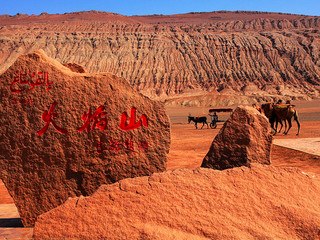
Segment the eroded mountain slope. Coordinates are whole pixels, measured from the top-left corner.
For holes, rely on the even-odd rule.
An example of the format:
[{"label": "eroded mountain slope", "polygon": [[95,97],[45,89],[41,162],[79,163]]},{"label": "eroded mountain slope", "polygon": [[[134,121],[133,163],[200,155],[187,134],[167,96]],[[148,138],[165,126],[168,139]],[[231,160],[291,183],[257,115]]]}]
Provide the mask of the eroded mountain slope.
[{"label": "eroded mountain slope", "polygon": [[159,15],[126,17],[117,14],[97,12],[89,12],[58,15],[23,16],[0,16],[0,73],[8,68],[19,55],[41,48],[50,56],[63,63],[70,62],[82,65],[90,72],[111,72],[126,79],[137,89],[148,96],[165,99],[181,94],[190,96],[208,94],[243,94],[251,96],[275,96],[279,95],[298,98],[319,97],[320,71],[320,17],[248,12],[226,12],[200,13],[166,16]]}]

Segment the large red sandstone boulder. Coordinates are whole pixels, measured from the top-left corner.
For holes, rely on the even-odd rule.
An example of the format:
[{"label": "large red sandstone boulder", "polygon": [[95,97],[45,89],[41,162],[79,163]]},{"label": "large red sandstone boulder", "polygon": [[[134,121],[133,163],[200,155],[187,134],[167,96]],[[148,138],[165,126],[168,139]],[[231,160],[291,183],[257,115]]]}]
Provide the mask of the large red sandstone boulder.
[{"label": "large red sandstone boulder", "polygon": [[266,117],[261,114],[255,109],[251,107],[237,107],[230,117],[225,123],[213,141],[209,150],[202,163],[201,167],[206,167],[220,170],[242,166],[248,166],[252,163],[270,164],[270,155],[272,142],[272,138],[269,123]]},{"label": "large red sandstone boulder", "polygon": [[133,90],[127,82],[110,74],[82,74],[73,72],[59,63],[45,56],[41,50],[20,57],[0,78],[1,99],[0,118],[0,176],[14,200],[24,225],[29,226],[33,224],[37,216],[61,204],[70,197],[92,194],[101,184],[113,183],[124,178],[149,175],[155,172],[160,172],[166,169],[166,156],[169,150],[170,138],[170,130],[169,121],[162,104],[151,100]]},{"label": "large red sandstone boulder", "polygon": [[35,224],[34,235],[36,239],[178,239],[318,239],[320,235],[319,229],[320,223],[320,186],[318,182],[294,168],[278,168],[254,163],[251,168],[243,167],[220,171],[202,168],[191,170],[184,169],[154,174],[150,177],[142,177],[131,179],[125,179],[111,185],[103,185],[92,196],[69,199],[62,205],[40,216]]}]

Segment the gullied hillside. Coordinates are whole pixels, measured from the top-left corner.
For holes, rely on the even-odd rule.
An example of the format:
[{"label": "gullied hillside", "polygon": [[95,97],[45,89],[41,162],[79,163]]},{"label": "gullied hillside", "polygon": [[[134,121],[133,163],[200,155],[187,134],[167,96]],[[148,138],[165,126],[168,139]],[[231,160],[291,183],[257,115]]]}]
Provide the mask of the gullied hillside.
[{"label": "gullied hillside", "polygon": [[195,13],[167,16],[160,15],[128,17],[111,13],[91,11],[57,15],[42,14],[38,16],[31,16],[19,14],[15,16],[0,15],[0,73],[4,72],[20,55],[41,48],[51,57],[63,63],[76,63],[82,65],[90,72],[110,72],[126,79],[139,91],[152,98],[167,99],[168,105],[174,101],[183,104],[180,97],[183,96],[184,101],[189,98],[191,102],[205,95],[207,102],[217,101],[217,96],[243,95],[254,96],[256,100],[279,97],[305,99],[319,97],[320,86],[320,17],[303,16],[286,14],[251,12],[227,12]]}]

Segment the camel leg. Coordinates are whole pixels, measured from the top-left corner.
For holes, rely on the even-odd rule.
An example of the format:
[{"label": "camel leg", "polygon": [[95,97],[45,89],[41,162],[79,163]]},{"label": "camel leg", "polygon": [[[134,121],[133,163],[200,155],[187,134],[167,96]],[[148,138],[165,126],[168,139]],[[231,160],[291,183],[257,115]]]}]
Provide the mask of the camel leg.
[{"label": "camel leg", "polygon": [[197,126],[197,122],[195,122],[195,126],[197,130],[198,129]]},{"label": "camel leg", "polygon": [[287,127],[287,123],[286,119],[284,119],[285,127],[284,133],[285,131],[286,133]]},{"label": "camel leg", "polygon": [[283,125],[282,120],[279,120],[280,126],[281,126],[279,131],[277,132],[280,133],[283,127]]},{"label": "camel leg", "polygon": [[275,136],[277,133],[277,131],[273,126],[272,129],[274,131],[273,135]]},{"label": "camel leg", "polygon": [[289,125],[287,131],[283,134],[287,135],[292,126],[292,119],[290,118],[288,119],[287,120]]},{"label": "camel leg", "polygon": [[203,121],[203,124],[201,128],[202,130],[203,128],[205,123]]},{"label": "camel leg", "polygon": [[295,112],[294,119],[297,123],[298,127],[298,131],[296,135],[299,135],[300,131],[300,123],[298,119],[298,116]]},{"label": "camel leg", "polygon": [[277,131],[274,126],[275,121],[270,119],[269,118],[270,125],[272,129],[273,130],[274,130],[273,136],[274,135],[278,134],[277,133]]}]

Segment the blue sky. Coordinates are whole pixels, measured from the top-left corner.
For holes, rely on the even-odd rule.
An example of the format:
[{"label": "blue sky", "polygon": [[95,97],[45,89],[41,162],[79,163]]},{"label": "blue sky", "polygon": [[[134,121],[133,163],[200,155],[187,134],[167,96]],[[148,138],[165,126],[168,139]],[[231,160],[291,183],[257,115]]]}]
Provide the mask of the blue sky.
[{"label": "blue sky", "polygon": [[47,12],[51,14],[60,13],[95,10],[112,12],[130,16],[131,15],[168,14],[172,14],[194,12],[208,12],[222,10],[228,10],[232,11],[237,10],[260,11],[277,12],[300,14],[320,16],[320,0],[248,0],[176,0],[142,0],[138,1],[130,0],[89,0],[85,1],[81,0],[31,0],[0,0],[0,14],[4,14],[15,15],[16,13],[39,14],[42,12]]}]

